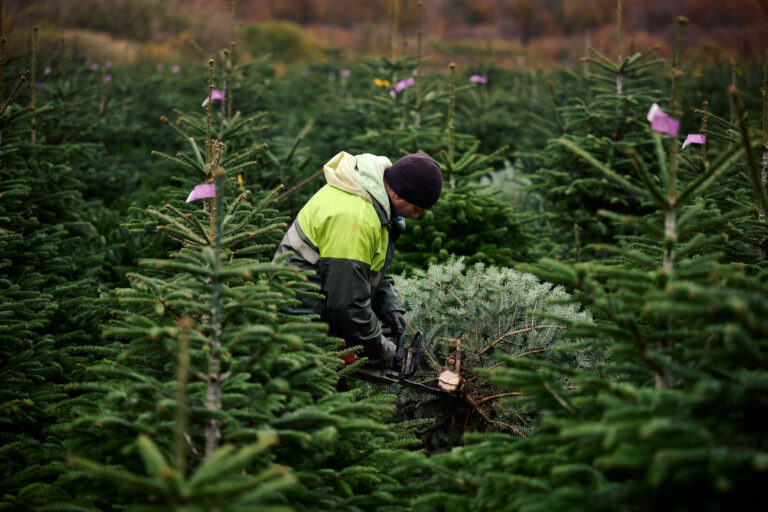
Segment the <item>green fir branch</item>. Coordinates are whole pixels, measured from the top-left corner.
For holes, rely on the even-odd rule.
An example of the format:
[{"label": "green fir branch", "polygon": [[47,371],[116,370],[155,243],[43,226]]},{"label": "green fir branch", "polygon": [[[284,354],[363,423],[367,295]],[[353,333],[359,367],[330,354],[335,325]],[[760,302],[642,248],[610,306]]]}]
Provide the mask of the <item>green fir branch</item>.
[{"label": "green fir branch", "polygon": [[559,138],[557,143],[583,159],[607,176],[615,181],[629,191],[641,197],[647,195],[646,191],[634,185],[624,178],[600,162],[592,155],[579,147],[569,140],[564,138]]},{"label": "green fir branch", "polygon": [[205,173],[204,169],[197,167],[192,165],[186,161],[180,158],[174,157],[158,151],[152,151],[151,154],[153,156],[158,156],[179,166],[188,169],[200,172]]}]

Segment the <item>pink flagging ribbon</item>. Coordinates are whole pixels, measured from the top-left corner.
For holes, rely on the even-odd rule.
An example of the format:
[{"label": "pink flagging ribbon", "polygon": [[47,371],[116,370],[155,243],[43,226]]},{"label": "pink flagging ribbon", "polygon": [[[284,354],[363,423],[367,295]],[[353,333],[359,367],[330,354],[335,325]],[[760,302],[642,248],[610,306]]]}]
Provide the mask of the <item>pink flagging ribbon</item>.
[{"label": "pink flagging ribbon", "polygon": [[398,93],[407,88],[415,84],[415,80],[412,76],[407,78],[399,81],[394,85],[394,90],[397,94]]},{"label": "pink flagging ribbon", "polygon": [[688,134],[682,146],[684,148],[691,144],[706,144],[706,135],[702,134]]},{"label": "pink flagging ribbon", "polygon": [[211,198],[215,197],[216,192],[215,189],[215,184],[202,184],[200,185],[196,185],[187,198],[185,202],[189,202],[201,199]]},{"label": "pink flagging ribbon", "polygon": [[656,114],[661,111],[661,109],[657,103],[653,103],[647,115],[647,121],[652,122]]},{"label": "pink flagging ribbon", "polygon": [[655,102],[651,107],[646,118],[651,122],[651,129],[656,132],[665,133],[671,136],[677,136],[680,126],[680,122],[663,112],[663,111]]},{"label": "pink flagging ribbon", "polygon": [[204,107],[208,104],[209,100],[224,100],[226,96],[226,94],[224,90],[219,90],[213,89],[211,92],[210,98],[206,97],[202,104],[203,108]]}]

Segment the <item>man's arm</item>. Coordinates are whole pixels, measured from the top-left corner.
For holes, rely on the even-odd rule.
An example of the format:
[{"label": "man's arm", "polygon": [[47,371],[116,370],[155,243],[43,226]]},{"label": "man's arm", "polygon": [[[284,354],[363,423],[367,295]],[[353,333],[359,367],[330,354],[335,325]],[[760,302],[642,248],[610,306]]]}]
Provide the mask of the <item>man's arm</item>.
[{"label": "man's arm", "polygon": [[361,344],[365,346],[372,342],[377,342],[381,335],[379,323],[371,307],[370,266],[366,263],[358,260],[339,258],[327,258],[321,257],[319,264],[319,272],[321,279],[321,287],[326,296],[326,316],[333,335],[344,338],[350,346]]},{"label": "man's arm", "polygon": [[394,280],[391,276],[385,275],[381,280],[375,292],[372,305],[373,310],[378,318],[382,320],[386,320],[389,314],[394,311],[405,313],[405,309],[394,286]]}]

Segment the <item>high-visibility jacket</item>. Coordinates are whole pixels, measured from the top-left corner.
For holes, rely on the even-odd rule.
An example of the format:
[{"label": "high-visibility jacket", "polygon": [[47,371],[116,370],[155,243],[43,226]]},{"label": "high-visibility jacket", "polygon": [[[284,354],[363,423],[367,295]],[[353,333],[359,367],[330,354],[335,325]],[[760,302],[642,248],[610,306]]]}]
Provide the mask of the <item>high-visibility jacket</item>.
[{"label": "high-visibility jacket", "polygon": [[396,239],[405,228],[405,220],[394,215],[383,181],[384,170],[392,164],[388,158],[370,154],[352,155],[341,151],[324,165],[324,172],[327,183],[302,208],[277,249],[274,260],[289,251],[287,263],[302,270],[313,270],[316,274],[312,278],[320,287],[323,299],[302,297],[302,306],[291,310],[296,313],[316,313],[329,324],[331,334],[345,339],[349,346],[359,345],[368,346],[379,342],[381,331],[379,321],[392,311],[405,311],[394,287],[392,278],[386,275],[393,253]]}]

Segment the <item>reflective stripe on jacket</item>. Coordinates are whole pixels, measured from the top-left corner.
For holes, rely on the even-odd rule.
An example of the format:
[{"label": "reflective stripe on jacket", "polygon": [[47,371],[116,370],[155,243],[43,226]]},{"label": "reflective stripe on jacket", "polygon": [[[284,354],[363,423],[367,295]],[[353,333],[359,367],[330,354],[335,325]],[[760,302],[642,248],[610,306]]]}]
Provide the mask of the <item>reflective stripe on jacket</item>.
[{"label": "reflective stripe on jacket", "polygon": [[300,269],[316,271],[313,281],[318,283],[326,300],[303,298],[302,307],[293,309],[297,313],[317,313],[329,324],[332,334],[343,338],[351,345],[366,344],[379,338],[381,333],[378,319],[393,311],[404,311],[393,285],[391,277],[385,275],[394,251],[394,243],[404,227],[404,221],[391,219],[389,199],[383,184],[383,171],[392,164],[388,159],[368,154],[353,156],[343,152],[332,158],[324,167],[327,183],[306,203],[284,237],[274,257],[291,252],[286,262]]}]

